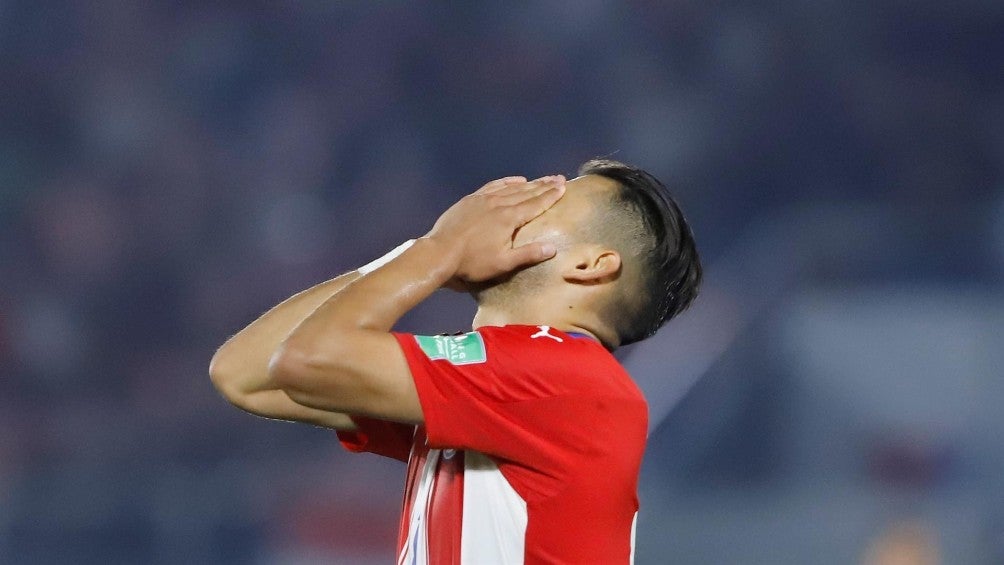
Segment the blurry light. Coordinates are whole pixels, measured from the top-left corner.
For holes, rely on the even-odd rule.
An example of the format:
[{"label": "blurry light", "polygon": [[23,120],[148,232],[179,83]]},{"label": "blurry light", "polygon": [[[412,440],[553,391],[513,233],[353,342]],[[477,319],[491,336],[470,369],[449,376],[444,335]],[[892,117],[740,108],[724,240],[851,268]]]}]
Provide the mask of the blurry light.
[{"label": "blurry light", "polygon": [[113,276],[122,265],[127,243],[130,239],[128,220],[120,201],[107,191],[91,186],[88,181],[66,180],[46,188],[52,191],[37,202],[33,209],[35,229],[47,258],[56,272],[87,278],[107,280]]},{"label": "blurry light", "polygon": [[42,378],[45,384],[58,389],[63,386],[83,360],[87,349],[84,329],[74,317],[67,306],[54,297],[43,296],[28,301],[10,329],[14,349],[36,376]]},{"label": "blurry light", "polygon": [[992,230],[994,243],[994,248],[1000,271],[1004,276],[1004,190],[1001,190],[1001,196],[997,204],[993,218],[993,226]]},{"label": "blurry light", "polygon": [[263,232],[262,245],[274,260],[284,265],[297,265],[309,263],[319,259],[327,246],[334,244],[334,214],[329,213],[320,198],[315,195],[306,193],[286,193],[277,195],[264,212],[264,220],[261,224]]}]

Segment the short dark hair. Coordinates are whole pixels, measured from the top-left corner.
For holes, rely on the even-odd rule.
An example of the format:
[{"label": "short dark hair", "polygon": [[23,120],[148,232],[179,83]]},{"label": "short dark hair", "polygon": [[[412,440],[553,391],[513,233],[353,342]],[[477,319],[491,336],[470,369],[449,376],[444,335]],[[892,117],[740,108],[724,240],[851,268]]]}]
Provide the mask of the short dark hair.
[{"label": "short dark hair", "polygon": [[633,256],[637,258],[639,292],[623,291],[600,313],[616,332],[622,346],[653,336],[663,324],[685,310],[697,296],[702,277],[702,268],[691,228],[677,203],[658,179],[642,169],[609,159],[593,159],[580,166],[578,175],[597,175],[615,181],[618,187],[599,220],[599,233],[614,241],[603,242],[622,246],[622,270]]}]

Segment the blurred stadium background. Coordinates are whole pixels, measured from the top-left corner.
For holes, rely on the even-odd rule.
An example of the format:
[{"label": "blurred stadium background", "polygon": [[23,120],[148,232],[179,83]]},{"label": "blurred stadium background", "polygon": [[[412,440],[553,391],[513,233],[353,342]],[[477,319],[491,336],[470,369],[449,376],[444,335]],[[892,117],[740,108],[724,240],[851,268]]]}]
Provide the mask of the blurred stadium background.
[{"label": "blurred stadium background", "polygon": [[[450,202],[493,177],[571,172],[586,158],[607,154],[649,168],[674,188],[694,224],[709,272],[699,305],[652,341],[620,353],[650,396],[654,426],[642,478],[637,562],[699,564],[1004,564],[1004,293],[1004,4],[998,0],[806,0],[772,3],[673,1],[555,0],[530,3],[26,1],[0,1],[0,556],[0,564],[390,563],[404,471],[398,464],[342,453],[328,431],[255,419],[230,408],[212,389],[205,370],[214,348],[268,306],[293,292],[363,263],[424,230]],[[444,293],[406,319],[406,329],[430,332],[465,329],[471,302]]]}]

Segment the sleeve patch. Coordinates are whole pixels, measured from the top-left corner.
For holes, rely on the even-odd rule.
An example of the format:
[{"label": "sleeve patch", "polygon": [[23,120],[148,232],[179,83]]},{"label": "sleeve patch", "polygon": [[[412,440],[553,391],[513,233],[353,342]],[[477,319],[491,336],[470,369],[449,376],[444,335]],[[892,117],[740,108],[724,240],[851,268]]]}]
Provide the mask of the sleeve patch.
[{"label": "sleeve patch", "polygon": [[445,360],[455,365],[462,365],[484,363],[488,360],[485,346],[482,336],[477,332],[471,332],[457,336],[414,336],[419,346],[430,360]]}]

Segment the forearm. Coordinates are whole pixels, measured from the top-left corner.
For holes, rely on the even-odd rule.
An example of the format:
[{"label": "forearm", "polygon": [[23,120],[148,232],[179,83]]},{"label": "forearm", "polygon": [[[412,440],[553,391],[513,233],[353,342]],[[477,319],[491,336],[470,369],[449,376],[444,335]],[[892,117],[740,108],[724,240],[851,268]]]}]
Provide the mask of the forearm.
[{"label": "forearm", "polygon": [[[414,390],[406,361],[388,332],[402,316],[451,279],[455,272],[452,257],[434,241],[422,238],[413,247],[383,267],[358,280],[330,298],[302,322],[283,343],[272,358],[270,373],[274,381],[293,401],[308,407],[354,413],[355,409],[376,417],[387,416],[398,421],[420,422],[421,414],[416,402],[390,406],[368,401],[374,390],[395,391]],[[402,399],[400,395],[393,393],[389,395],[393,402]]]},{"label": "forearm", "polygon": [[333,295],[318,307],[291,332],[283,346],[308,351],[322,349],[332,345],[347,333],[359,331],[389,332],[401,317],[450,280],[455,272],[455,260],[437,242],[424,237],[397,258]]},{"label": "forearm", "polygon": [[210,366],[210,375],[216,387],[225,393],[247,394],[271,389],[268,368],[270,358],[276,349],[295,327],[327,300],[360,276],[356,270],[314,286],[291,297],[271,309],[224,343],[213,357]]},{"label": "forearm", "polygon": [[210,373],[215,386],[229,398],[233,394],[248,394],[265,390],[276,390],[270,381],[268,368],[270,359],[277,348],[293,329],[324,302],[358,278],[379,268],[401,254],[413,244],[415,240],[409,240],[377,259],[355,270],[314,286],[293,296],[271,309],[225,343],[214,356],[210,365]]}]

